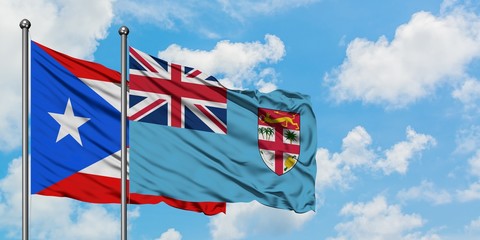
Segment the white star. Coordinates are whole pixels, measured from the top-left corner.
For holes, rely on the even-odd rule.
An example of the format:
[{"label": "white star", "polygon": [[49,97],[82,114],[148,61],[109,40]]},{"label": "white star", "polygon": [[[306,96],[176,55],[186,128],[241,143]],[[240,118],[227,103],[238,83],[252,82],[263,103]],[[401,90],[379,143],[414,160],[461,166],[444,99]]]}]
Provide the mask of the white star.
[{"label": "white star", "polygon": [[72,136],[81,146],[83,146],[78,129],[81,126],[85,123],[90,120],[90,118],[78,117],[74,115],[73,109],[69,97],[65,110],[64,114],[52,113],[49,112],[50,116],[56,120],[60,124],[60,128],[57,137],[56,142],[58,142],[62,139],[68,135]]}]

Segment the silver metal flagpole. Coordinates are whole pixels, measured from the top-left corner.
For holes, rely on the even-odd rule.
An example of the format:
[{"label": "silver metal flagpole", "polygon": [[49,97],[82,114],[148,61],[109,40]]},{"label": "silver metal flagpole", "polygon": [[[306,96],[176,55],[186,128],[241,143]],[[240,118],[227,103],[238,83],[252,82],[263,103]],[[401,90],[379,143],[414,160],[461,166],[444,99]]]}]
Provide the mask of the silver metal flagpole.
[{"label": "silver metal flagpole", "polygon": [[29,106],[29,29],[31,25],[30,21],[27,19],[22,19],[19,25],[22,30],[22,240],[29,240],[29,203],[30,197],[29,188],[30,184],[29,171],[30,167],[29,164],[29,126],[28,122]]},{"label": "silver metal flagpole", "polygon": [[126,26],[122,26],[119,30],[119,33],[121,37],[121,240],[127,240],[127,195],[126,191],[127,175],[127,150],[126,143],[127,105],[127,41],[127,37],[129,30]]}]

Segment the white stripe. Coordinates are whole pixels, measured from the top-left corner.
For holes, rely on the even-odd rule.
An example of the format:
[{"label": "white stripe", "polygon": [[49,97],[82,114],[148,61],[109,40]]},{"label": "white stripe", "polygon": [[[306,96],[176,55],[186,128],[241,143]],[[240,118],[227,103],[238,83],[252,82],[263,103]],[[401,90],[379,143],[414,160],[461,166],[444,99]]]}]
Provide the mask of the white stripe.
[{"label": "white stripe", "polygon": [[120,83],[115,83],[97,80],[93,79],[81,78],[79,79],[88,86],[111,105],[116,109],[119,111],[121,110],[121,91],[121,87]]},{"label": "white stripe", "polygon": [[167,101],[166,102],[157,106],[149,111],[138,118],[133,120],[137,120],[142,118],[146,115],[150,114],[153,111],[157,109],[167,103],[171,101],[171,96],[163,94],[159,94],[155,93],[141,91],[135,90],[131,90],[129,95],[146,97],[145,99],[136,104],[130,108],[129,107],[128,113],[129,117],[132,116],[143,109],[151,104],[155,101],[159,99],[163,99]]},{"label": "white stripe", "polygon": [[212,101],[204,100],[189,98],[182,98],[182,100],[187,102],[192,105],[195,104],[203,105],[208,106],[219,108],[227,108],[227,104],[225,103],[218,102]]},{"label": "white stripe", "polygon": [[[224,88],[224,86],[222,85],[217,81],[206,80],[206,78],[210,77],[210,75],[208,75],[200,71],[201,73],[195,77],[186,77],[191,73],[184,74],[183,72],[182,75],[182,82],[186,82],[191,83],[204,85],[208,86]],[[190,72],[192,73],[196,71],[198,69],[194,69]]]},{"label": "white stripe", "polygon": [[[121,160],[120,155],[121,151],[118,151],[110,155],[103,159],[79,171],[81,173],[96,175],[115,178],[121,178]],[[127,166],[127,178],[128,180],[128,175],[129,169]],[[127,156],[129,156],[128,153]],[[128,163],[128,158],[127,161]]]},{"label": "white stripe", "polygon": [[[136,53],[140,55],[140,57],[142,57],[144,61],[150,64],[150,66],[154,68],[158,73],[162,74],[162,71],[164,76],[165,76],[166,70],[155,61],[150,55],[138,50],[134,48],[133,48]],[[137,62],[143,66],[146,70],[150,71],[149,68],[142,64],[141,61],[131,54],[130,54],[133,58],[137,60]]]},{"label": "white stripe", "polygon": [[132,75],[142,76],[143,78],[143,76],[148,77],[158,77],[158,74],[153,72],[143,70],[133,69],[129,69],[129,74]]},{"label": "white stripe", "polygon": [[[219,127],[207,116],[197,108],[194,104],[198,104],[204,106],[206,105],[201,104],[197,103],[199,102],[193,101],[187,101],[190,100],[192,99],[184,99],[183,104],[187,107],[204,123],[214,132],[217,133],[227,134]],[[224,123],[215,115],[211,112],[208,108],[204,107],[205,110],[210,113],[211,116],[219,123],[225,127],[225,129],[227,128],[225,123]],[[210,105],[214,105],[212,104],[208,104],[207,106]],[[207,102],[210,103],[212,102]]]},{"label": "white stripe", "polygon": [[[198,75],[195,77],[186,77],[190,74],[185,74],[182,70],[181,77],[181,81],[190,83],[203,85],[215,87],[225,88],[220,82],[216,81],[208,80],[204,80],[207,78],[211,76],[202,72]],[[158,73],[149,71],[144,65],[142,65],[146,70],[129,69],[131,75],[136,75],[140,76],[156,78],[160,78],[166,80],[171,80],[171,73],[167,72],[162,68],[160,66],[160,69]],[[190,72],[193,72],[197,69],[194,69]],[[171,66],[169,63],[169,67],[171,68]]]},{"label": "white stripe", "polygon": [[162,71],[158,73],[149,71],[133,69],[130,69],[130,75],[135,75],[145,77],[155,78],[159,78],[165,80],[171,80],[171,75],[168,73],[164,71]]}]

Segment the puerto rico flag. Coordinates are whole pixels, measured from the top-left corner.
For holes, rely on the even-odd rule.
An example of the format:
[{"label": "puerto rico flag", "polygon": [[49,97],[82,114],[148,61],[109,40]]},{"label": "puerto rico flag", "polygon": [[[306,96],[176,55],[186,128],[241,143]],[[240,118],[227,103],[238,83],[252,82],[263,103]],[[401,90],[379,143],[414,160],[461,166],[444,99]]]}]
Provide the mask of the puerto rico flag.
[{"label": "puerto rico flag", "polygon": [[227,134],[227,89],[222,86],[213,76],[207,75],[200,70],[189,67],[167,62],[149,55],[131,47],[130,49],[130,100],[129,119],[133,121],[150,123],[174,127],[190,129],[223,134]]},{"label": "puerto rico flag", "polygon": [[[120,203],[120,168],[121,164],[120,155],[121,128],[120,121],[120,73],[98,64],[74,58],[55,51],[33,41],[31,47],[32,70],[31,89],[31,193],[50,196],[67,197],[91,203]],[[208,215],[225,212],[226,203],[218,202],[185,202],[166,197],[141,194],[129,193],[128,199],[129,203],[142,204],[153,204],[164,202],[174,207],[194,211],[203,212]]]}]

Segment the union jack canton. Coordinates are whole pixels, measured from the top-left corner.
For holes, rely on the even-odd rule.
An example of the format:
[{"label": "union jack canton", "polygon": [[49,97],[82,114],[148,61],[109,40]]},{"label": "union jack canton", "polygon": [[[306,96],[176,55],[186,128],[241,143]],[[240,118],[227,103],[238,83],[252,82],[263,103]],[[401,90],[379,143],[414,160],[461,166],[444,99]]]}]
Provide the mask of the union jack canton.
[{"label": "union jack canton", "polygon": [[222,134],[227,134],[227,89],[220,84],[215,77],[204,74],[200,70],[189,67],[167,62],[130,47],[130,80],[129,84],[130,92],[129,105],[130,103],[129,116],[129,120],[189,129],[198,130]]}]

